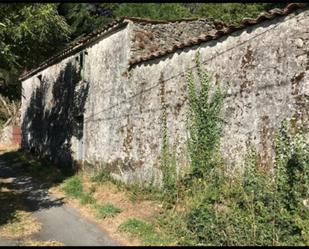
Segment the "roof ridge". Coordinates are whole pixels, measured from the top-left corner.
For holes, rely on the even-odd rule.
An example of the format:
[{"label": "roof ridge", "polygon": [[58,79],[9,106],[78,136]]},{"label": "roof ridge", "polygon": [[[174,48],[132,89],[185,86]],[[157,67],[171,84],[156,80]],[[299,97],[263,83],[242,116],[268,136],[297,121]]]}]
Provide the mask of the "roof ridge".
[{"label": "roof ridge", "polygon": [[83,36],[79,39],[67,45],[64,49],[52,56],[42,62],[35,68],[28,71],[24,71],[20,77],[19,76],[19,80],[22,80],[39,71],[44,68],[48,67],[50,65],[55,61],[63,56],[64,56],[75,50],[76,50],[82,47],[96,39],[99,36],[120,26],[125,23],[123,18],[119,18],[112,22],[107,24],[102,27],[91,32],[86,35]]},{"label": "roof ridge", "polygon": [[248,26],[257,24],[265,20],[269,20],[273,19],[278,16],[282,16],[287,15],[297,9],[306,7],[309,4],[305,3],[289,3],[285,8],[281,9],[276,8],[271,10],[262,12],[255,18],[244,18],[238,26],[233,24],[223,27],[223,29],[218,29],[214,35],[206,34],[202,34],[197,37],[192,37],[181,43],[175,44],[170,47],[163,50],[159,50],[155,51],[143,56],[139,56],[136,58],[131,58],[129,61],[130,68],[131,67],[136,64],[144,62],[153,59],[158,58],[163,56],[174,52],[178,49],[184,49],[182,48],[193,46],[198,44],[204,42],[217,39],[225,35],[227,35],[235,31],[240,30]]},{"label": "roof ridge", "polygon": [[175,19],[167,20],[169,19],[163,20],[158,20],[146,18],[135,17],[131,17],[125,16],[124,19],[130,20],[134,22],[142,22],[156,24],[161,24],[179,22],[186,22],[202,20],[217,21],[218,21],[211,17],[203,18],[199,17],[193,18],[187,18]]},{"label": "roof ridge", "polygon": [[145,61],[163,56],[167,54],[172,53],[178,49],[191,46],[211,40],[217,39],[224,35],[226,35],[246,27],[247,26],[256,24],[265,20],[269,20],[279,16],[287,15],[296,9],[302,8],[309,5],[306,3],[289,3],[285,8],[281,9],[275,8],[266,12],[262,12],[255,18],[244,18],[239,26],[234,24],[228,25],[222,21],[211,18],[186,18],[175,20],[155,20],[133,17],[125,17],[119,18],[110,23],[107,24],[102,27],[95,30],[82,37],[76,41],[70,44],[64,49],[53,56],[40,63],[39,66],[29,71],[24,71],[18,80],[22,80],[51,65],[57,60],[85,46],[96,39],[97,37],[122,25],[127,23],[126,20],[145,22],[157,24],[162,23],[189,21],[200,20],[213,20],[214,24],[221,24],[223,29],[218,29],[214,35],[206,34],[201,34],[200,36],[191,38],[181,43],[175,44],[171,47],[164,50],[157,50],[145,56],[140,56],[136,58],[132,58],[128,61],[130,66]]}]

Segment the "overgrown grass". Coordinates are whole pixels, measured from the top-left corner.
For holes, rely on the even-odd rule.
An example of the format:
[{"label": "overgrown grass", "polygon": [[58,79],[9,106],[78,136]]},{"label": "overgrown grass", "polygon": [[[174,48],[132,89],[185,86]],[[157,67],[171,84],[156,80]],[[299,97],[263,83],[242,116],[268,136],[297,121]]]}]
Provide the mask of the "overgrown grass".
[{"label": "overgrown grass", "polygon": [[163,191],[153,186],[141,186],[138,184],[131,184],[129,185],[122,182],[118,180],[112,178],[108,172],[104,169],[101,169],[101,170],[92,176],[90,178],[91,182],[98,184],[101,184],[109,182],[115,185],[119,191],[123,191],[127,193],[129,197],[130,201],[134,202],[144,200],[164,201],[164,195]]},{"label": "overgrown grass", "polygon": [[96,202],[95,198],[93,197],[91,192],[88,193],[84,191],[82,182],[78,176],[74,176],[66,180],[61,190],[68,196],[78,199],[82,205],[91,204],[95,204]]},{"label": "overgrown grass", "polygon": [[97,213],[96,214],[97,218],[104,219],[109,217],[113,217],[119,213],[123,212],[122,211],[121,209],[116,207],[111,203],[108,203],[104,204],[95,204],[94,207],[95,208]]},{"label": "overgrown grass", "polygon": [[[122,211],[120,208],[116,207],[111,203],[101,204],[97,203],[97,200],[92,196],[93,192],[95,192],[95,186],[91,187],[89,192],[85,192],[83,186],[82,182],[78,176],[74,176],[65,181],[65,182],[62,188],[62,191],[68,196],[78,199],[82,205],[90,205],[90,207],[96,210],[96,217],[100,219],[103,219],[109,217],[113,217]],[[101,182],[103,178],[99,178]]]},{"label": "overgrown grass", "polygon": [[[309,209],[304,204],[304,200],[308,200],[309,172],[309,143],[296,136],[294,141],[290,140],[286,145],[285,149],[278,145],[278,141],[283,141],[282,132],[277,141],[276,151],[277,159],[275,165],[275,175],[260,168],[255,156],[253,154],[251,162],[247,164],[244,176],[239,176],[232,179],[225,177],[218,173],[207,179],[207,186],[204,192],[204,196],[198,203],[183,216],[184,238],[180,243],[187,245],[225,245],[229,246],[236,245],[273,245],[277,246],[288,245],[309,245],[308,234],[306,226],[309,222]],[[281,159],[285,159],[282,165]]]},{"label": "overgrown grass", "polygon": [[129,233],[132,237],[136,237],[140,239],[143,244],[147,246],[154,245],[166,245],[171,243],[172,242],[171,238],[166,236],[160,232],[156,231],[154,225],[146,221],[134,218],[132,218],[127,220],[120,225],[118,229],[123,232]]},{"label": "overgrown grass", "polygon": [[70,178],[67,180],[62,188],[65,194],[71,197],[77,198],[81,198],[83,194],[83,186],[81,181],[77,176],[73,176],[75,177]]},{"label": "overgrown grass", "polygon": [[103,183],[107,181],[111,181],[111,178],[109,174],[106,170],[101,170],[96,174],[94,175],[89,179],[93,182],[98,183]]},{"label": "overgrown grass", "polygon": [[79,198],[81,204],[84,205],[90,204],[94,204],[96,203],[96,199],[90,194],[92,193],[82,193],[80,197]]}]

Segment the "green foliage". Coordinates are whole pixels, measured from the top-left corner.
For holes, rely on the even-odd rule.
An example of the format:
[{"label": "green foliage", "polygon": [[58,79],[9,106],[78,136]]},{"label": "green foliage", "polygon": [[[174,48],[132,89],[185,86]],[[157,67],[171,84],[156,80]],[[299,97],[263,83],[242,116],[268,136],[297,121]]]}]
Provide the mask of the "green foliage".
[{"label": "green foliage", "polygon": [[3,24],[0,30],[0,48],[1,54],[0,67],[10,69],[12,67],[20,69],[25,67],[30,68],[34,66],[39,62],[54,53],[67,41],[70,33],[70,28],[63,17],[59,16],[57,9],[57,4],[36,4],[15,3],[11,4],[0,4],[0,22]]},{"label": "green foliage", "polygon": [[220,3],[132,3],[123,3],[121,4],[117,4],[113,6],[113,13],[115,17],[130,16],[162,20],[167,20],[187,18],[214,18],[229,23],[239,23],[244,18],[255,17],[263,11],[278,7],[283,7],[287,4],[281,3],[277,4],[269,3]]},{"label": "green foliage", "polygon": [[76,198],[80,198],[82,196],[83,192],[83,186],[81,180],[76,176],[74,176],[66,180],[64,185],[62,189],[62,191],[69,196]]},{"label": "green foliage", "polygon": [[192,174],[198,177],[204,177],[210,173],[215,166],[214,158],[218,148],[221,131],[221,125],[220,112],[223,102],[224,95],[222,93],[219,87],[215,89],[214,93],[210,94],[211,84],[211,79],[207,73],[202,68],[199,59],[199,54],[197,54],[196,61],[197,75],[199,79],[195,80],[192,70],[187,74],[189,107],[188,128],[190,134],[190,138],[188,142],[189,152],[191,160]]},{"label": "green foliage", "polygon": [[105,170],[103,169],[104,170],[100,170],[97,174],[93,175],[90,179],[92,182],[101,183],[111,180],[110,174]]},{"label": "green foliage", "polygon": [[158,232],[155,228],[153,224],[150,223],[139,219],[133,218],[131,218],[122,223],[119,227],[119,231],[125,232],[130,234],[134,237],[138,237],[144,245],[148,246],[159,245],[165,245],[170,243],[171,239],[162,233]]},{"label": "green foliage", "polygon": [[269,10],[275,8],[281,8],[285,6],[285,3],[275,3],[277,4],[271,3],[187,3],[189,4],[184,4],[189,10],[192,16],[204,18],[213,18],[224,21],[224,22],[229,23],[239,24],[243,18],[254,18],[260,14],[261,12]]},{"label": "green foliage", "polygon": [[[304,134],[298,134],[293,136],[284,124],[277,136],[275,145],[276,157],[274,175],[259,168],[254,154],[251,154],[250,159],[247,164],[243,178],[231,179],[220,175],[216,178],[207,178],[207,187],[204,191],[204,197],[196,207],[189,211],[184,219],[186,224],[187,232],[185,238],[182,243],[189,245],[197,244],[206,245],[308,245],[308,235],[306,226],[309,220],[309,210],[306,201],[308,201],[309,143]],[[220,179],[219,182],[213,179]]]},{"label": "green foliage", "polygon": [[80,202],[82,205],[91,204],[95,204],[96,202],[95,198],[93,197],[91,193],[83,193],[81,194],[80,194],[79,198]]},{"label": "green foliage", "polygon": [[167,106],[164,100],[163,101],[162,106],[163,104],[162,121],[162,134],[163,132],[162,146],[160,160],[161,168],[163,176],[163,198],[169,202],[174,202],[177,198],[177,185],[176,158],[175,149],[173,153],[170,149],[168,133],[167,118]]},{"label": "green foliage", "polygon": [[183,4],[179,3],[123,3],[118,5],[114,12],[115,16],[130,16],[143,18],[158,19],[164,20],[167,19],[178,19],[191,16],[189,11]]},{"label": "green foliage", "polygon": [[71,38],[73,40],[94,30],[110,22],[114,19],[114,14],[113,16],[112,11],[117,4],[107,3],[78,3],[80,4],[72,3],[61,3],[58,7],[59,13],[64,16],[66,20],[72,31]]},{"label": "green foliage", "polygon": [[121,209],[116,207],[111,203],[107,203],[103,205],[99,204],[95,204],[93,207],[96,209],[97,213],[98,214],[96,214],[98,218],[103,219],[109,217],[113,217],[122,211]]}]

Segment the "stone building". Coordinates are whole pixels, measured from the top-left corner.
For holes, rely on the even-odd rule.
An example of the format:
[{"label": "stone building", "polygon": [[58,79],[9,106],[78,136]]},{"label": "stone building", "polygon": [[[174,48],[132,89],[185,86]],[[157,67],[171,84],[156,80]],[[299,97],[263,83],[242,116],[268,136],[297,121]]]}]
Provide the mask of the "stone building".
[{"label": "stone building", "polygon": [[134,18],[124,18],[93,32],[41,64],[39,67],[21,76],[23,90],[22,105],[22,147],[33,151],[65,166],[71,165],[73,161],[86,162],[94,168],[107,168],[113,176],[125,182],[160,182],[162,178],[159,159],[163,139],[162,124],[163,105],[167,107],[167,132],[170,146],[176,153],[178,170],[184,170],[190,164],[186,151],[187,132],[186,125],[186,112],[188,107],[186,75],[189,69],[195,70],[195,54],[199,51],[202,65],[213,77],[213,81],[228,92],[224,101],[223,114],[225,124],[221,141],[221,152],[231,170],[244,167],[244,159],[249,148],[254,148],[258,151],[262,165],[271,166],[273,157],[272,143],[276,131],[284,119],[290,120],[295,126],[308,121],[309,101],[309,10],[306,4],[290,4],[285,8],[264,12],[254,19],[245,19],[240,26],[227,25],[211,19],[166,21],[157,21]]}]

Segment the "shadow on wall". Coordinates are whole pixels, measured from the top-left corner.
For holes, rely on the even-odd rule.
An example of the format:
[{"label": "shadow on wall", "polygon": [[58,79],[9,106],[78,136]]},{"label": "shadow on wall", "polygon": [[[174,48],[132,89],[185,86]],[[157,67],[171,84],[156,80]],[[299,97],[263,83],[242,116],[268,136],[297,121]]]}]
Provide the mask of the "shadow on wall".
[{"label": "shadow on wall", "polygon": [[[70,61],[60,73],[55,82],[48,82],[48,79],[39,77],[41,83],[32,94],[31,99],[26,111],[22,124],[22,130],[24,133],[22,139],[22,147],[29,150],[34,154],[40,158],[45,158],[62,167],[70,168],[74,165],[74,161],[72,157],[71,142],[72,135],[81,140],[83,135],[80,121],[84,111],[85,102],[88,95],[89,83],[81,80],[80,70]],[[46,103],[48,87],[52,87],[52,100]]]}]

